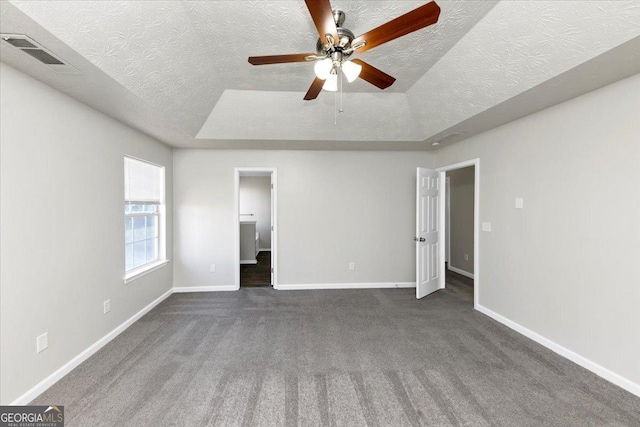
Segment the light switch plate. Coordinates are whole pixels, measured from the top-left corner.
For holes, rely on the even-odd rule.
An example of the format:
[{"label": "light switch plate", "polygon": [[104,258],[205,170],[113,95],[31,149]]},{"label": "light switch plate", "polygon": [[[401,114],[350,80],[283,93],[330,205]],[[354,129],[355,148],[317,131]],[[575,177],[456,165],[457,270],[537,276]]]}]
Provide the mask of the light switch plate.
[{"label": "light switch plate", "polygon": [[515,199],[515,208],[518,209],[523,209],[523,206],[524,202],[523,198],[519,197]]},{"label": "light switch plate", "polygon": [[486,232],[490,232],[492,231],[491,224],[490,222],[483,222],[482,225],[482,231]]},{"label": "light switch plate", "polygon": [[103,304],[103,313],[106,314],[110,311],[110,300],[105,300]]},{"label": "light switch plate", "polygon": [[355,262],[350,262],[348,265],[349,272],[350,271],[354,271],[355,269]]},{"label": "light switch plate", "polygon": [[215,273],[216,271],[216,266],[215,264],[211,264],[210,267],[210,273]]},{"label": "light switch plate", "polygon": [[43,351],[47,348],[48,348],[48,332],[45,332],[45,333],[37,337],[37,353],[39,353]]}]

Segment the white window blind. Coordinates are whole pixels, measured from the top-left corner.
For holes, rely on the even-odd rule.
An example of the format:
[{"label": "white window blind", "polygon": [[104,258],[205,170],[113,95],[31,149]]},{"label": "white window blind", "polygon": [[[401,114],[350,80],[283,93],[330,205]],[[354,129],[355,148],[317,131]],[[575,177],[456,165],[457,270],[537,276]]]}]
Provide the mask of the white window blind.
[{"label": "white window blind", "polygon": [[127,157],[125,157],[125,201],[129,203],[162,203],[162,181],[161,176],[162,172],[162,168],[152,164]]},{"label": "white window blind", "polygon": [[125,204],[124,208],[125,250],[125,280],[130,276],[153,267],[164,260],[165,254],[164,245],[164,200],[164,168],[159,166],[125,156],[124,160],[125,178]]}]

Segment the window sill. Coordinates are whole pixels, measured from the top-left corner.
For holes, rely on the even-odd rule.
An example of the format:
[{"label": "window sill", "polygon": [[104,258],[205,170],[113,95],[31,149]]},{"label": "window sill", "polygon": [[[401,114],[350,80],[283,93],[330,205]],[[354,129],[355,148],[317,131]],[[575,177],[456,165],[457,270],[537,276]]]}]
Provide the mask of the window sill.
[{"label": "window sill", "polygon": [[124,277],[124,282],[125,284],[137,279],[162,267],[169,263],[169,260],[162,260],[156,262],[131,271],[127,273]]}]

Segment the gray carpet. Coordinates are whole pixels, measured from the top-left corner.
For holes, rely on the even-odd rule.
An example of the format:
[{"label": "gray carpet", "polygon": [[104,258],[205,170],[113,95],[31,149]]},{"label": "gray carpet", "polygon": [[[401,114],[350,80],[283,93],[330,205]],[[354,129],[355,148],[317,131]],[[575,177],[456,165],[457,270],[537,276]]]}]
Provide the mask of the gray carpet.
[{"label": "gray carpet", "polygon": [[640,426],[640,400],[472,309],[471,287],[462,280],[452,280],[449,288],[418,301],[410,289],[305,291],[278,291],[257,288],[225,293],[174,294],[32,403],[65,405],[68,426],[202,426],[207,425],[270,426],[319,425],[352,426]]}]

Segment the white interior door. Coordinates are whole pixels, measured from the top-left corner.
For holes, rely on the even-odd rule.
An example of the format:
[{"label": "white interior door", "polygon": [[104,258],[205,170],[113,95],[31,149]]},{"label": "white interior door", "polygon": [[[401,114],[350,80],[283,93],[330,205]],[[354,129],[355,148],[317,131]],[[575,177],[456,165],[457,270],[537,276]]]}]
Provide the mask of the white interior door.
[{"label": "white interior door", "polygon": [[438,231],[439,223],[438,219],[439,205],[438,188],[439,190],[439,175],[438,171],[422,168],[417,168],[417,205],[416,228],[416,297],[419,299],[439,289],[439,264]]}]

